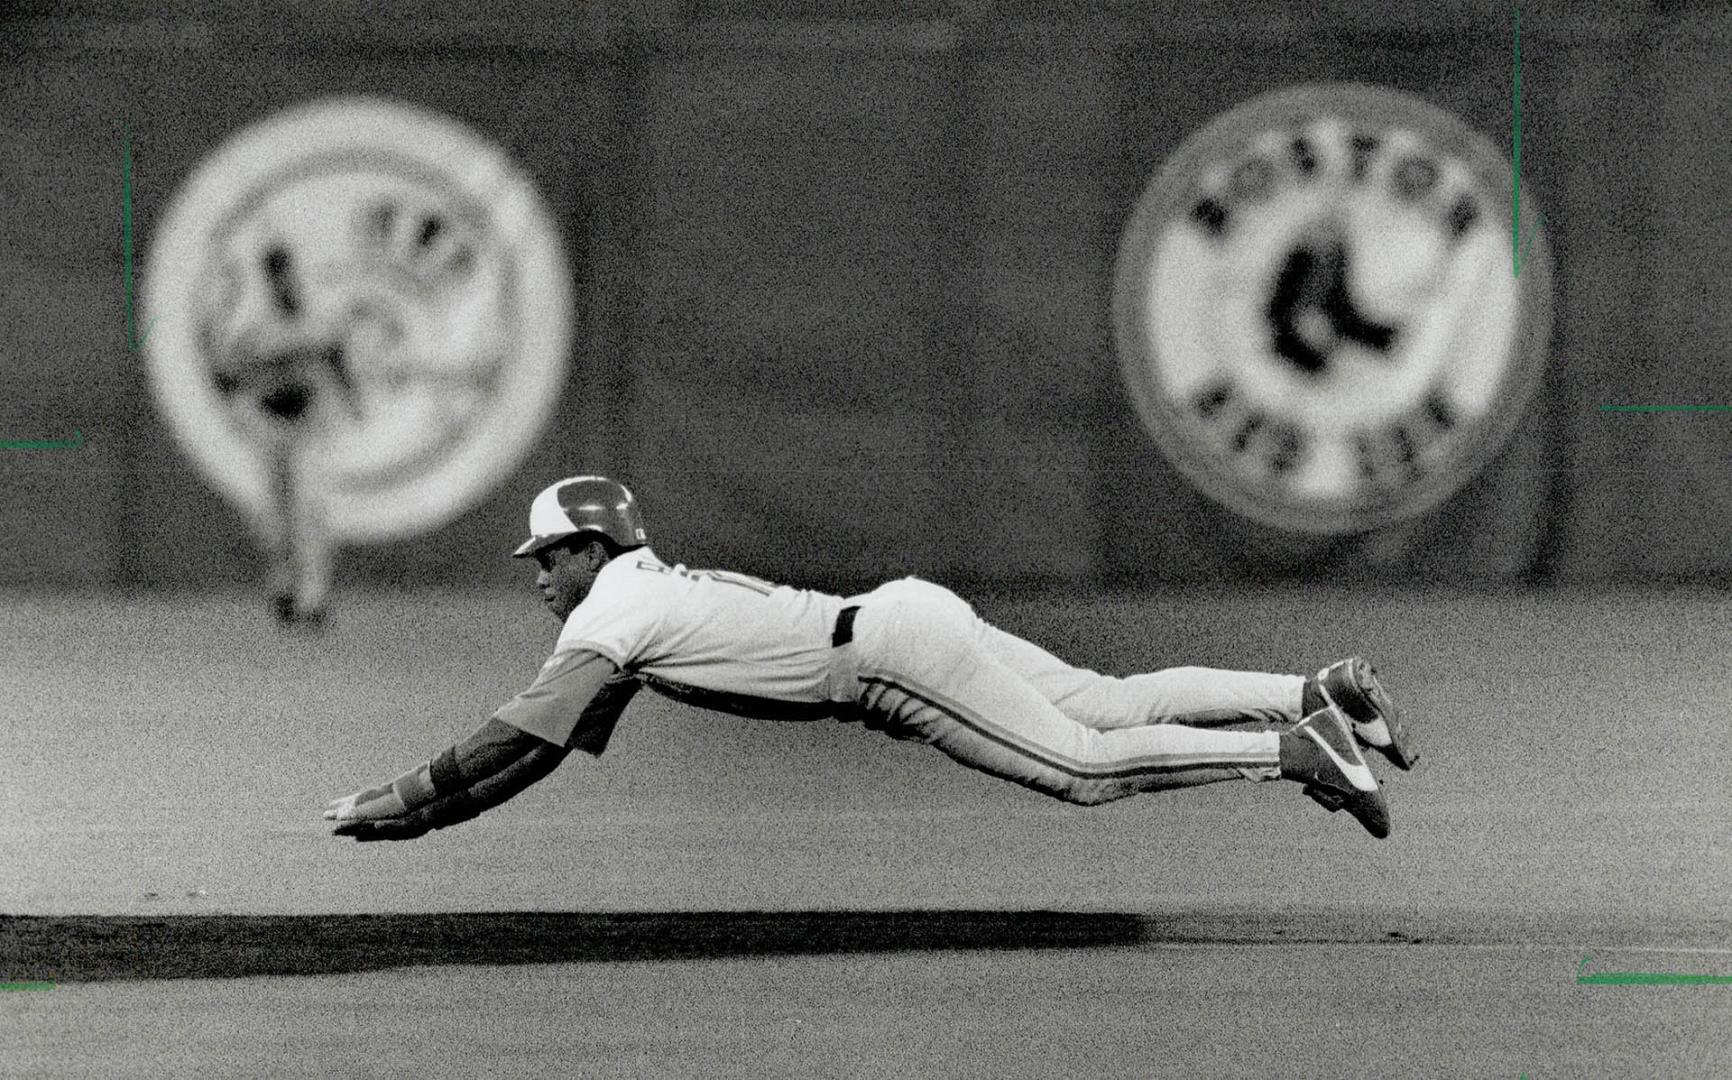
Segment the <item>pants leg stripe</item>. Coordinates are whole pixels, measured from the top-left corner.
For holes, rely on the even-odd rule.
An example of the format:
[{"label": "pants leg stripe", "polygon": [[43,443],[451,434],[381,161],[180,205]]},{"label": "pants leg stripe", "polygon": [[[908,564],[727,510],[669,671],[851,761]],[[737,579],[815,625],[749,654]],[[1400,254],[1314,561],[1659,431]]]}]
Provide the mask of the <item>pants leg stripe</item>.
[{"label": "pants leg stripe", "polygon": [[860,682],[898,692],[941,712],[962,726],[987,740],[1066,775],[1085,780],[1119,779],[1186,771],[1214,765],[1226,768],[1242,765],[1255,767],[1268,765],[1267,756],[1255,753],[1212,753],[1163,756],[1158,764],[1139,764],[1134,760],[1109,768],[1096,767],[1064,758],[1046,749],[1029,745],[954,704],[942,702],[929,692],[921,692],[882,676],[861,675]]}]

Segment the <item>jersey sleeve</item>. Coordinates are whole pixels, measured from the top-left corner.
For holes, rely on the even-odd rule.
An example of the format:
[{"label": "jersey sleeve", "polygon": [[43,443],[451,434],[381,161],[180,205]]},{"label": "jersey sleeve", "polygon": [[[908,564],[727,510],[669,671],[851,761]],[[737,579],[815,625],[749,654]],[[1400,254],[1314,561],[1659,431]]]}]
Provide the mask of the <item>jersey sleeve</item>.
[{"label": "jersey sleeve", "polygon": [[493,714],[499,721],[556,745],[601,756],[624,709],[640,687],[638,679],[622,673],[611,659],[589,649],[575,649],[558,651],[544,665],[530,686]]},{"label": "jersey sleeve", "polygon": [[672,597],[671,578],[654,563],[629,552],[618,557],[599,574],[589,594],[567,618],[559,636],[556,653],[579,648],[595,652],[612,661],[616,667],[629,670],[651,645]]}]

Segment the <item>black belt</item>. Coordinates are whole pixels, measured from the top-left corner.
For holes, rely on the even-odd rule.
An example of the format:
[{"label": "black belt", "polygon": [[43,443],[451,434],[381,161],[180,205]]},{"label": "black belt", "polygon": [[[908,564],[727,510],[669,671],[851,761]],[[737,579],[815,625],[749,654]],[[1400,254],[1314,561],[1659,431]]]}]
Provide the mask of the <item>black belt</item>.
[{"label": "black belt", "polygon": [[838,614],[832,636],[832,647],[839,647],[850,643],[853,639],[853,625],[859,609],[858,605],[842,607]]}]

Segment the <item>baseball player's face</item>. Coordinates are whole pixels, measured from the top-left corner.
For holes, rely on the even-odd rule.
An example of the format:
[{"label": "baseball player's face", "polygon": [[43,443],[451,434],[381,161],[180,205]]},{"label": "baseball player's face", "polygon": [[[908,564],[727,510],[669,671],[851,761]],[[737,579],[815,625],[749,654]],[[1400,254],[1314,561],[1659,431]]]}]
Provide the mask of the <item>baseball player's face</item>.
[{"label": "baseball player's face", "polygon": [[587,595],[605,558],[600,555],[601,547],[592,543],[575,549],[568,545],[561,545],[539,552],[535,557],[540,569],[536,583],[548,607],[563,622]]}]

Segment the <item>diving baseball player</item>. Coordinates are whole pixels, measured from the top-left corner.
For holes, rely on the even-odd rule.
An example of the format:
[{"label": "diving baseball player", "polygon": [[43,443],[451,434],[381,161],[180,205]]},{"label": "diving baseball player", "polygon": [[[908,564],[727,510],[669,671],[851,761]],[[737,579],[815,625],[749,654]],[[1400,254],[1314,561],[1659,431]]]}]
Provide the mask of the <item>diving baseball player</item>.
[{"label": "diving baseball player", "polygon": [[[564,626],[551,655],[532,684],[465,740],[388,783],[330,802],[323,813],[340,834],[364,841],[408,839],[461,822],[509,799],[552,771],[573,748],[599,757],[629,699],[643,687],[704,708],[775,720],[855,719],[895,737],[931,744],[964,765],[1076,804],[1098,804],[1136,794],[1237,779],[1294,781],[1330,811],[1345,809],[1377,838],[1390,832],[1385,798],[1359,746],[1372,746],[1405,770],[1417,760],[1394,706],[1368,663],[1358,657],[1329,666],[1313,677],[1182,668],[1116,678],[1072,667],[1044,650],[982,621],[962,598],[939,586],[910,576],[851,598],[782,586],[748,576],[669,563],[651,550],[633,495],[612,479],[585,475],[558,481],[539,493],[530,510],[530,537],[513,554],[538,561],[537,586]],[[1270,730],[1232,731],[1217,728],[1242,721],[1277,725]]]}]

